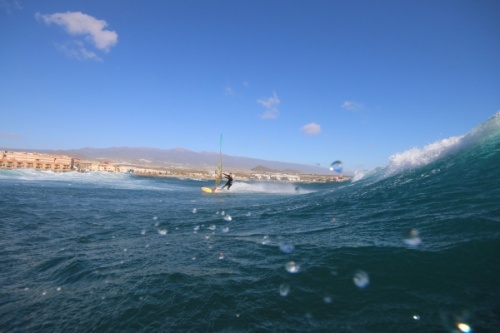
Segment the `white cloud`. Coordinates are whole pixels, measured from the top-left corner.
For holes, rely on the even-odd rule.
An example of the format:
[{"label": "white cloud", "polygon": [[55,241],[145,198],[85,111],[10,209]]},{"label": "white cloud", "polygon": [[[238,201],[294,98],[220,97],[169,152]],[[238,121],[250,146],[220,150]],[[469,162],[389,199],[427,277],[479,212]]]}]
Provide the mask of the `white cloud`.
[{"label": "white cloud", "polygon": [[341,107],[344,109],[348,110],[353,111],[361,110],[363,108],[363,104],[352,101],[344,101],[344,102]]},{"label": "white cloud", "polygon": [[321,131],[321,127],[320,125],[313,122],[312,122],[308,124],[307,124],[300,129],[302,132],[308,135],[316,135],[320,133]]},{"label": "white cloud", "polygon": [[266,99],[260,99],[256,101],[263,106],[266,110],[266,111],[259,116],[263,119],[274,119],[278,117],[279,115],[279,111],[277,107],[280,103],[280,102],[279,98],[275,92],[273,92],[273,96],[270,97]]},{"label": "white cloud", "polygon": [[[84,36],[86,41],[92,45],[97,49],[104,52],[109,52],[110,48],[116,45],[118,41],[118,35],[115,31],[105,30],[108,25],[106,21],[97,19],[89,15],[79,12],[67,12],[65,13],[57,13],[44,15],[39,13],[35,14],[36,19],[43,22],[48,25],[55,24],[63,28],[69,34],[73,36]],[[94,52],[87,50],[83,43],[80,41],[68,44],[59,48],[67,54],[74,56],[79,59],[99,59]]]}]

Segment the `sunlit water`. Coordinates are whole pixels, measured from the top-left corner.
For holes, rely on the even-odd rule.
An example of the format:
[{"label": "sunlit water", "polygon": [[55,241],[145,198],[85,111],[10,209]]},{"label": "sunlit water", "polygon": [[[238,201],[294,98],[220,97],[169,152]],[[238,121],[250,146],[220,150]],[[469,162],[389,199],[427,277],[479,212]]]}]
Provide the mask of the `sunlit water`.
[{"label": "sunlit water", "polygon": [[59,174],[26,170],[0,172],[0,332],[397,332],[500,332],[500,139],[497,115],[464,136],[394,155],[386,168],[358,175],[352,182],[337,184],[244,183],[236,181],[230,191],[215,195],[202,194],[200,187],[211,183],[191,180],[143,178],[120,174],[74,173]]}]

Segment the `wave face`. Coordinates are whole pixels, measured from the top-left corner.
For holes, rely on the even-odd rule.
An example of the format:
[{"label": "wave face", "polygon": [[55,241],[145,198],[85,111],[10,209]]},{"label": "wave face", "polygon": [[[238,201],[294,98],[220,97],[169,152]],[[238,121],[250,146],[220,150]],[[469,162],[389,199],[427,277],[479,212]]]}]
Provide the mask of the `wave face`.
[{"label": "wave face", "polygon": [[158,332],[330,332],[496,332],[500,326],[500,112],[467,134],[442,140],[420,149],[413,149],[393,155],[386,167],[358,176],[355,182],[337,184],[291,184],[264,182],[254,183],[235,182],[231,190],[217,195],[203,195],[199,188],[210,183],[189,180],[140,178],[129,175],[34,172],[29,170],[0,172],[0,332]]}]

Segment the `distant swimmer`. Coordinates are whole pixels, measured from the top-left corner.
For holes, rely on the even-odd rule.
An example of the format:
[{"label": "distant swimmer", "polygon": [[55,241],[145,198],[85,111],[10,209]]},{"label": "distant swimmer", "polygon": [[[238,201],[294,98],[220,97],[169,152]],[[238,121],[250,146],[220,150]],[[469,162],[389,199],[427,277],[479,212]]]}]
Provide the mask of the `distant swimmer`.
[{"label": "distant swimmer", "polygon": [[221,190],[225,188],[227,185],[227,190],[229,190],[232,185],[234,178],[234,174],[232,173],[228,174],[224,173],[224,178],[228,179],[227,180],[226,184],[221,188]]}]

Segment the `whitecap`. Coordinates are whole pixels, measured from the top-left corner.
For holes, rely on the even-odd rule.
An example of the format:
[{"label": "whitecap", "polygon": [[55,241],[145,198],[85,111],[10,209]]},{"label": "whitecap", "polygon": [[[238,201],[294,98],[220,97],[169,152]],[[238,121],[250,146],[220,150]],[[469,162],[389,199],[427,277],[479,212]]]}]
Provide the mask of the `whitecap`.
[{"label": "whitecap", "polygon": [[455,136],[449,138],[443,139],[427,145],[423,149],[415,148],[407,150],[401,153],[397,153],[389,157],[389,164],[386,169],[386,174],[390,175],[426,165],[456,150],[460,145],[464,136]]}]

